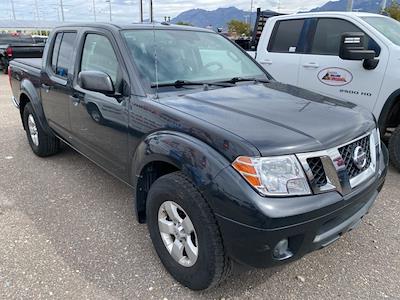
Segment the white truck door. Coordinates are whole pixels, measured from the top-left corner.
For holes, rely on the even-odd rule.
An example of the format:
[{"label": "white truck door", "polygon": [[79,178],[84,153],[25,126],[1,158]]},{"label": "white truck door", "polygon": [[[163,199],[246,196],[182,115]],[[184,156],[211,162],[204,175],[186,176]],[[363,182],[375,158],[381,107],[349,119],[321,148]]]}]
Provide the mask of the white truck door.
[{"label": "white truck door", "polygon": [[[347,20],[329,17],[331,18],[318,18],[314,38],[310,43],[306,53],[302,55],[300,63],[298,85],[303,88],[307,89],[336,98],[349,101],[363,106],[372,111],[380,90],[384,76],[386,67],[388,60],[388,51],[384,45],[380,45],[360,28]],[[375,50],[379,63],[377,67],[373,70],[368,70],[364,69],[362,61],[343,60],[339,56],[339,52],[341,35],[347,32],[364,32],[365,36],[365,42],[368,49]]]},{"label": "white truck door", "polygon": [[304,19],[290,19],[288,20],[280,20],[276,22],[274,26],[267,23],[263,31],[257,50],[257,60],[276,80],[295,85],[298,83],[298,71],[301,55],[298,51],[298,47],[304,23]]}]

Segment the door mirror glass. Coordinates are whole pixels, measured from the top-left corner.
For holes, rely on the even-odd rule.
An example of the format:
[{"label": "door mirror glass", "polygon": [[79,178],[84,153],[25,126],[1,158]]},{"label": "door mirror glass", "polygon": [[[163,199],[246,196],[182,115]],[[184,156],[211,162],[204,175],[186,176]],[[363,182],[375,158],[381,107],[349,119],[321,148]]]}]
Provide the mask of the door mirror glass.
[{"label": "door mirror glass", "polygon": [[353,33],[343,33],[341,37],[340,49],[339,53],[339,57],[345,60],[370,60],[375,58],[376,54],[374,50],[367,50],[364,45],[365,34],[361,32],[355,32]]},{"label": "door mirror glass", "polygon": [[99,71],[81,71],[78,76],[78,82],[80,86],[84,89],[88,90],[102,93],[107,95],[114,94],[115,90],[111,77],[107,74],[103,72]]}]

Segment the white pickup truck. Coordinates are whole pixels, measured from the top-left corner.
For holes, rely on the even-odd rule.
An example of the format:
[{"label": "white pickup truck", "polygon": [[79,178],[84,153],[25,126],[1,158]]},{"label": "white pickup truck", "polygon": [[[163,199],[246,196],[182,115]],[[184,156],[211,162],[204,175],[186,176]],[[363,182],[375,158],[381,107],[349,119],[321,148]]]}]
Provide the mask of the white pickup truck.
[{"label": "white pickup truck", "polygon": [[365,107],[374,114],[379,123],[381,135],[388,141],[391,161],[396,168],[400,170],[400,23],[388,17],[376,14],[347,12],[324,12],[287,15],[268,18],[262,31],[255,56],[257,61],[277,80],[340,99],[352,102]]}]

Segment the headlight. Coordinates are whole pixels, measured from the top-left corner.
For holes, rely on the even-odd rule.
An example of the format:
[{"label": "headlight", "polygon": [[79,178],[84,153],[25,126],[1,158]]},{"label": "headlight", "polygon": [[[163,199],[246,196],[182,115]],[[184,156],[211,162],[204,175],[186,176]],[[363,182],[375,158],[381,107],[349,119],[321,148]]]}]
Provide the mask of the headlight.
[{"label": "headlight", "polygon": [[236,159],[232,164],[233,168],[241,174],[247,182],[262,194],[268,196],[304,195],[310,195],[311,191],[305,175],[301,166],[296,157],[292,155],[287,156],[267,157],[254,158],[241,156]]}]

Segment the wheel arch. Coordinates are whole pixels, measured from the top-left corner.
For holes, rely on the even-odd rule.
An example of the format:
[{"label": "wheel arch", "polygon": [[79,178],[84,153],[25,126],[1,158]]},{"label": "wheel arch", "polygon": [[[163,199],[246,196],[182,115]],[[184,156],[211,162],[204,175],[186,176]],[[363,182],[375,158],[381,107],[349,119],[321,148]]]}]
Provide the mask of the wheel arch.
[{"label": "wheel arch", "polygon": [[135,190],[135,210],[139,223],[146,223],[146,207],[147,195],[153,183],[161,176],[177,171],[183,172],[192,182],[200,190],[212,182],[213,178],[224,168],[229,165],[228,160],[210,146],[205,143],[190,136],[182,133],[170,131],[163,131],[154,133],[148,136],[141,142],[136,151],[132,160],[131,183]]},{"label": "wheel arch", "polygon": [[47,134],[53,134],[49,126],[45,117],[39,93],[35,87],[32,82],[27,79],[23,79],[21,82],[20,95],[19,94],[20,106],[20,113],[22,122],[23,122],[22,118],[24,109],[27,103],[30,102],[37,117],[39,122],[43,129]]},{"label": "wheel arch", "polygon": [[391,94],[386,101],[383,107],[379,116],[378,123],[378,124],[382,137],[385,133],[387,128],[392,127],[397,127],[400,123],[400,89],[398,89]]}]

